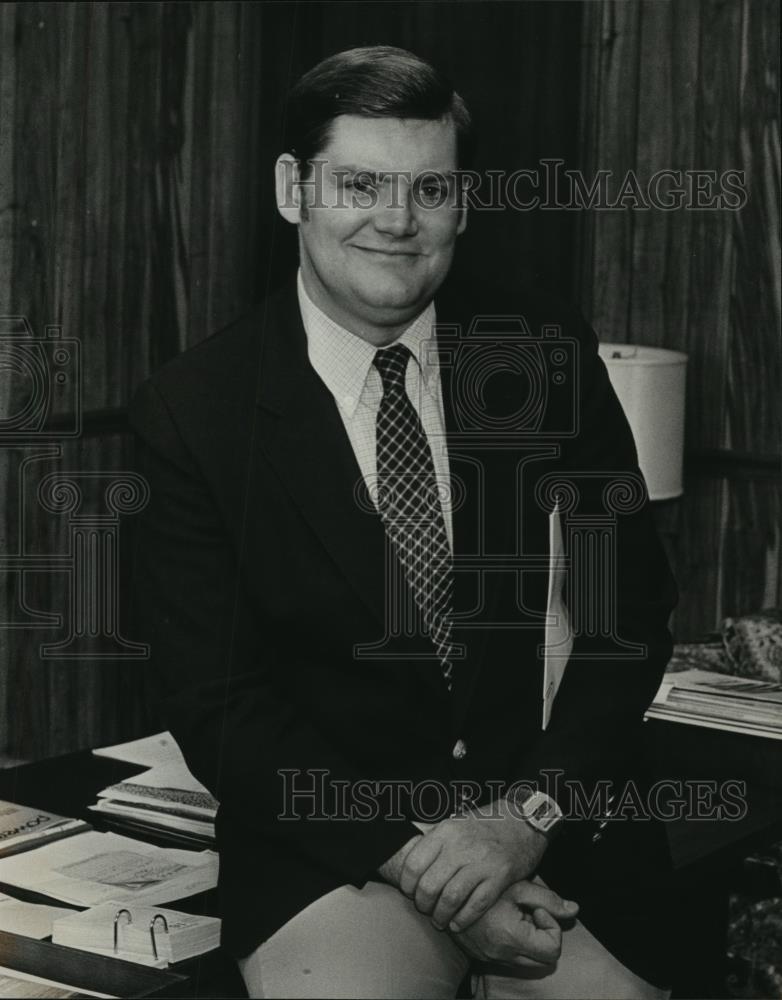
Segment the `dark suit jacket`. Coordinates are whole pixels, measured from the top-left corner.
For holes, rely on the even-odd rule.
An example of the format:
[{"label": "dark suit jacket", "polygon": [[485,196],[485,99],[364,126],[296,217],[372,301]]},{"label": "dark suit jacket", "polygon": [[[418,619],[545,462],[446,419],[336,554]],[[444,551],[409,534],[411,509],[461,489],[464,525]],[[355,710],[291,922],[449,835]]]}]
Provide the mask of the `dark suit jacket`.
[{"label": "dark suit jacket", "polygon": [[[444,291],[437,299],[440,357],[451,475],[458,488],[454,515],[457,639],[465,646],[450,696],[419,622],[405,636],[386,633],[386,537],[380,518],[355,498],[360,474],[334,400],[309,363],[293,282],[251,314],[168,363],[140,388],[130,409],[141,467],[151,486],[151,502],[140,518],[134,565],[135,629],[152,647],[152,667],[160,684],[165,716],[193,771],[221,801],[217,824],[225,944],[238,956],[247,953],[310,901],[342,884],[363,885],[416,831],[409,820],[415,805],[431,811],[434,782],[478,781],[485,800],[497,795],[485,784],[539,778],[542,769],[558,769],[589,792],[599,780],[637,779],[636,750],[643,712],[653,697],[671,649],[667,620],[675,600],[673,584],[643,497],[631,497],[638,464],[630,431],[598,357],[596,336],[576,313],[546,298]],[[582,902],[582,920],[637,972],[661,982],[654,898],[667,863],[664,846],[654,823],[612,823],[595,839],[596,822],[573,819],[547,853],[542,873],[559,891]],[[577,563],[572,525],[616,536],[611,587],[604,572],[583,585],[599,615],[615,602],[615,638],[594,629],[571,568],[567,597],[580,630],[548,729],[541,731],[543,617],[547,598],[548,512],[559,496],[572,566]],[[429,797],[400,796],[401,816],[386,808],[339,820],[277,818],[287,810],[306,818],[313,800],[285,801],[283,771],[299,771],[300,791],[315,768],[351,788],[362,779],[423,783]],[[338,808],[327,786],[320,786],[315,811],[322,817]],[[497,555],[524,555],[526,570],[498,569]],[[354,655],[360,644],[376,644],[373,659]],[[460,760],[452,752],[458,738],[468,749]],[[475,315],[495,315],[469,332]],[[640,658],[622,642],[642,647]]]}]

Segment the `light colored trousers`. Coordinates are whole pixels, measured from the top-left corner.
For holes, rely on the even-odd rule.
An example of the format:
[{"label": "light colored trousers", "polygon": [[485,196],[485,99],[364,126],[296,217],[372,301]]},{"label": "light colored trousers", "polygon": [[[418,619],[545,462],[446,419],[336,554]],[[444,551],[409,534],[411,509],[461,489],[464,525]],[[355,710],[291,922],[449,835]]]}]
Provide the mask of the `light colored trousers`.
[{"label": "light colored trousers", "polygon": [[[414,998],[454,998],[472,963],[445,932],[439,932],[400,891],[386,884],[370,882],[360,891],[350,886],[339,887],[308,906],[238,964],[251,998]],[[507,998],[540,998],[544,1000],[592,1000],[664,1000],[670,994],[645,982],[616,960],[579,921],[563,933],[562,957],[553,971],[499,968],[472,976],[472,994],[480,1000]]]}]

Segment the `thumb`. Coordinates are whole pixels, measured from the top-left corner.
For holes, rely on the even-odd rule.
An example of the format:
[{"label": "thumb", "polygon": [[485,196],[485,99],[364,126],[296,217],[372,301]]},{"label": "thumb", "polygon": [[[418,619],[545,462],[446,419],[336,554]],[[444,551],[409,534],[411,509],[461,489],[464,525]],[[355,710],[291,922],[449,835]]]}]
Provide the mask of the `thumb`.
[{"label": "thumb", "polygon": [[507,891],[507,896],[518,905],[532,909],[541,908],[547,911],[551,916],[560,920],[573,919],[580,909],[575,901],[564,900],[556,893],[547,887],[526,881],[521,881],[512,885]]}]

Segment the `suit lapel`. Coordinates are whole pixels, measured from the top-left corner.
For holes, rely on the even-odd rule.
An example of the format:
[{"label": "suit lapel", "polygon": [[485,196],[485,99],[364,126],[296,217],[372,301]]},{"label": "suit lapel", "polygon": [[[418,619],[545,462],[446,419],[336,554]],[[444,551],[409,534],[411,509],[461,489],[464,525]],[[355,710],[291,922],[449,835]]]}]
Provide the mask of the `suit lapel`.
[{"label": "suit lapel", "polygon": [[451,706],[454,723],[458,727],[468,710],[472,693],[479,677],[483,650],[487,637],[487,630],[458,624],[461,618],[480,606],[479,620],[487,620],[494,595],[494,588],[483,589],[471,559],[483,551],[487,499],[483,474],[480,443],[469,441],[460,419],[460,346],[469,327],[469,318],[462,308],[447,300],[437,306],[437,343],[452,491],[459,500],[453,513],[454,592],[453,604],[455,619],[454,640],[464,646],[465,658],[455,663]]},{"label": "suit lapel", "polygon": [[263,346],[258,395],[258,444],[296,505],[341,572],[350,581],[358,597],[382,624],[384,616],[383,566],[385,534],[380,518],[358,500],[357,489],[362,477],[334,399],[308,362],[305,335],[299,311],[294,282],[269,302],[263,324]]},{"label": "suit lapel", "polygon": [[[495,369],[492,337],[470,335],[476,305],[445,297],[437,303],[437,337],[451,479],[462,499],[453,517],[455,577],[454,584],[455,639],[464,641],[468,657],[455,667],[452,704],[454,724],[458,727],[468,711],[486,656],[487,645],[508,615],[529,633],[534,624],[527,614],[538,615],[545,607],[545,582],[540,574],[525,572],[522,578],[522,594],[527,613],[513,609],[513,583],[507,572],[480,570],[481,557],[536,555],[542,562],[548,554],[548,534],[540,520],[531,487],[536,477],[536,466],[527,467],[523,492],[518,481],[519,464],[527,450],[541,448],[533,434],[519,435],[496,432],[499,418],[524,404],[508,381],[487,379],[479,388],[469,376]],[[474,409],[478,406],[490,419],[483,427]],[[474,353],[480,343],[484,361],[476,366]],[[470,416],[469,430],[463,417]],[[521,649],[522,642],[509,644]]]}]

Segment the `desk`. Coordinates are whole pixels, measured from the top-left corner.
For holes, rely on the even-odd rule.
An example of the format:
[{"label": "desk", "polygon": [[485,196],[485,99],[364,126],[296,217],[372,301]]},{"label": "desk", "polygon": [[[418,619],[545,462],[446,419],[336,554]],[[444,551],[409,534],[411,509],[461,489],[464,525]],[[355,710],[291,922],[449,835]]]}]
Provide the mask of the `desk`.
[{"label": "desk", "polygon": [[[125,829],[103,821],[104,817],[90,812],[87,807],[95,802],[98,792],[107,786],[142,772],[145,768],[93,755],[89,750],[0,770],[0,799],[42,808],[61,814],[85,819],[99,829],[109,829],[131,836]],[[186,978],[180,988],[162,980],[156,996],[217,997],[246,997],[244,986],[235,963],[226,953],[219,950],[171,967]],[[164,904],[172,908],[194,913],[215,915],[217,911],[216,893],[211,892]],[[175,836],[162,834],[154,837],[145,835],[143,839],[161,846],[184,846]],[[43,898],[0,883],[0,890],[20,898],[35,902],[42,902]],[[159,972],[139,966],[152,979]]]},{"label": "desk", "polygon": [[[782,837],[782,770],[779,766],[782,743],[654,721],[645,725],[648,764],[653,778],[706,779],[738,779],[746,782],[747,813],[741,820],[676,820],[667,825],[674,864],[678,872],[679,897],[671,909],[683,916],[682,930],[688,943],[687,956],[677,975],[674,996],[691,997],[720,997],[721,977],[720,958],[724,958],[727,911],[726,873],[751,851]],[[87,751],[0,770],[0,798],[86,819],[98,826],[100,818],[86,810],[102,788],[140,772],[143,768],[100,757]],[[244,988],[233,961],[219,951],[176,967],[189,978],[186,995],[199,997],[244,996]],[[191,912],[216,912],[213,893],[171,904]],[[174,835],[144,838],[164,846],[179,845]]]},{"label": "desk", "polygon": [[739,820],[694,819],[669,822],[667,831],[677,878],[677,898],[674,902],[680,939],[686,949],[675,972],[674,997],[713,998],[725,996],[729,895],[743,883],[743,862],[749,853],[767,848],[782,837],[782,741],[774,740],[655,720],[645,723],[647,763],[653,780],[676,779],[688,782],[707,782],[740,781],[746,783],[746,814]]},{"label": "desk", "polygon": [[782,837],[782,741],[726,732],[676,723],[651,720],[645,724],[647,765],[654,780],[675,779],[686,781],[740,781],[746,783],[747,814],[737,821],[704,819],[668,823],[668,833],[674,864],[679,869],[706,864],[711,868],[718,867]]}]

